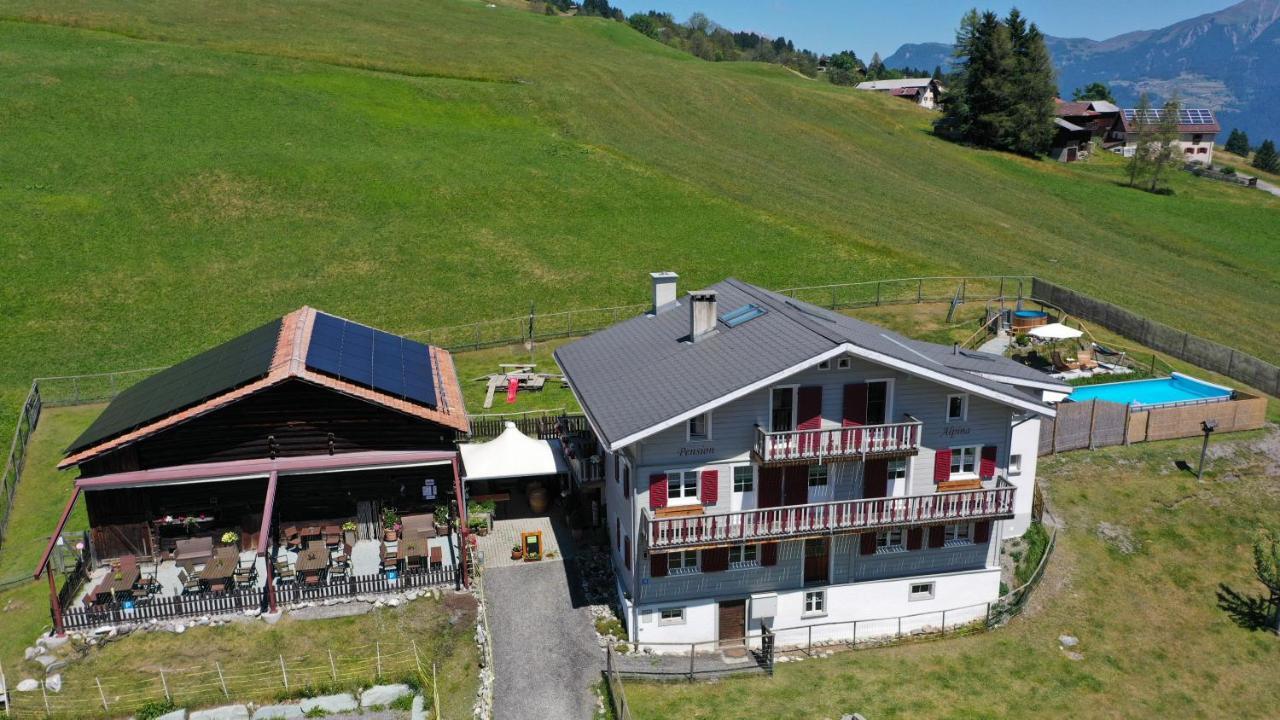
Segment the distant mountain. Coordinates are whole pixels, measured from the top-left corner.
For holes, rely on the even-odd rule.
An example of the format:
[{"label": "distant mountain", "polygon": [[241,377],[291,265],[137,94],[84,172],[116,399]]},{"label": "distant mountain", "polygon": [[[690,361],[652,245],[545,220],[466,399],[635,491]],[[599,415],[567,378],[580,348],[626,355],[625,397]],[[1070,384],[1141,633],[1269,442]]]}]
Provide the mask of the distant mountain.
[{"label": "distant mountain", "polygon": [[[1237,126],[1247,131],[1255,144],[1267,137],[1280,140],[1280,0],[1246,0],[1223,10],[1182,21],[1158,30],[1131,32],[1105,40],[1047,37],[1047,45],[1055,61],[1062,95],[1068,98],[1073,89],[1094,81],[1107,82],[1122,105],[1133,105],[1144,90],[1159,102],[1177,90],[1185,104],[1203,106],[1216,110],[1225,131]],[[884,61],[887,67],[949,67],[952,46],[941,43],[905,44]]]}]

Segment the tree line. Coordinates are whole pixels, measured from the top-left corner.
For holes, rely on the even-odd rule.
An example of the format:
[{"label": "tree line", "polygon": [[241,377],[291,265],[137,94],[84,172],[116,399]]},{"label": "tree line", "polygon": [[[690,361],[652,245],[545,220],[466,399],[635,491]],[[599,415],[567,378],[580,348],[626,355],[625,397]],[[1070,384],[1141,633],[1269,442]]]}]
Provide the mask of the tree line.
[{"label": "tree line", "polygon": [[1233,128],[1225,145],[1226,151],[1248,160],[1252,152],[1253,157],[1250,163],[1254,168],[1272,173],[1280,173],[1280,156],[1277,152],[1274,142],[1270,139],[1264,140],[1255,150],[1251,145],[1246,132]]}]

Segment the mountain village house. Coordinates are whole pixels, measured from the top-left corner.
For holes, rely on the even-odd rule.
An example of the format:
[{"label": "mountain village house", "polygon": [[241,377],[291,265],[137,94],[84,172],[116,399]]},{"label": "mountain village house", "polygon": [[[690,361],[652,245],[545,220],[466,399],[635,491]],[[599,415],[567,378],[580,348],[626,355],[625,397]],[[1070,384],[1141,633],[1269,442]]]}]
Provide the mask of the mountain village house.
[{"label": "mountain village house", "polygon": [[936,109],[943,89],[939,81],[929,78],[909,78],[905,79],[867,81],[858,84],[855,89],[881,92],[909,100],[923,107],[930,109]]},{"label": "mountain village house", "polygon": [[849,630],[824,623],[887,618],[948,609],[953,623],[977,618],[1000,593],[999,540],[1023,534],[1031,519],[1040,419],[1056,413],[1044,400],[1069,390],[1057,380],[1001,357],[911,340],[878,327],[732,279],[678,298],[674,273],[654,273],[652,311],[558,349],[556,356],[604,453],[607,519],[619,598],[631,642],[663,652],[661,643],[732,642],[762,629],[815,625],[814,639]]},{"label": "mountain village house", "polygon": [[[1205,109],[1180,109],[1178,117],[1177,128],[1178,138],[1176,142],[1186,162],[1195,162],[1211,166],[1216,136],[1222,129],[1212,111]],[[1156,109],[1150,110],[1144,118],[1139,118],[1137,109],[1124,109],[1121,114],[1119,124],[1112,132],[1108,140],[1118,142],[1115,151],[1126,157],[1132,157],[1142,136],[1159,123],[1164,110]]]}]

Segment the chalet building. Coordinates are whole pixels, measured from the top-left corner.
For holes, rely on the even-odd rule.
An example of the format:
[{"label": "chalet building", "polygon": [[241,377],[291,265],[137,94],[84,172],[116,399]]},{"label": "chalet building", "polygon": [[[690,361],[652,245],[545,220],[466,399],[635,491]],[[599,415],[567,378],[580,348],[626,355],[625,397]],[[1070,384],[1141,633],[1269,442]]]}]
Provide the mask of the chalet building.
[{"label": "chalet building", "polygon": [[[1205,109],[1180,109],[1176,128],[1178,135],[1177,143],[1185,161],[1211,165],[1216,137],[1221,128],[1212,111]],[[1124,109],[1121,114],[1119,126],[1112,132],[1111,138],[1116,144],[1114,151],[1126,157],[1133,155],[1143,134],[1153,128],[1159,123],[1164,111],[1160,109],[1150,109],[1145,117],[1139,117],[1137,109]]]},{"label": "chalet building", "polygon": [[1049,156],[1061,162],[1074,162],[1078,160],[1087,159],[1091,151],[1092,143],[1092,134],[1089,129],[1074,124],[1056,116],[1053,121],[1054,125],[1054,136],[1051,143]]},{"label": "chalet building", "polygon": [[903,79],[866,81],[858,84],[855,89],[861,90],[881,92],[908,100],[928,109],[936,109],[943,90],[941,83],[935,79],[927,78],[908,78]]},{"label": "chalet building", "polygon": [[[49,547],[51,552],[74,502],[84,496],[94,563],[154,563],[166,597],[184,591],[164,575],[176,560],[186,573],[211,560],[221,537],[233,533],[242,565],[257,560],[256,587],[271,593],[273,567],[286,559],[283,548],[306,543],[285,537],[285,528],[315,526],[316,541],[325,540],[338,556],[342,546],[324,526],[359,521],[347,542],[373,542],[371,572],[376,573],[384,509],[407,517],[415,511],[428,518],[436,506],[460,500],[455,439],[468,431],[468,421],[451,356],[446,351],[304,307],[147,378],[119,394],[68,449],[59,469],[79,468],[75,492]],[[437,552],[446,539],[430,532],[431,554],[455,563],[457,552]],[[48,551],[36,572],[37,578],[48,562]],[[136,588],[119,588],[125,595],[137,595]]]},{"label": "chalet building", "polygon": [[727,642],[761,630],[815,625],[814,638],[849,630],[826,624],[956,609],[949,622],[982,617],[984,603],[999,597],[998,540],[1021,535],[1030,522],[1041,417],[1055,415],[1044,394],[1067,392],[1068,387],[1002,357],[912,340],[872,325],[732,279],[678,298],[674,273],[655,273],[652,311],[556,350],[556,357],[604,453],[607,520],[620,603],[632,643]]},{"label": "chalet building", "polygon": [[1055,117],[1090,133],[1090,138],[1105,146],[1110,142],[1111,135],[1120,128],[1121,109],[1114,104],[1106,101],[1078,101],[1068,102],[1055,98]]}]

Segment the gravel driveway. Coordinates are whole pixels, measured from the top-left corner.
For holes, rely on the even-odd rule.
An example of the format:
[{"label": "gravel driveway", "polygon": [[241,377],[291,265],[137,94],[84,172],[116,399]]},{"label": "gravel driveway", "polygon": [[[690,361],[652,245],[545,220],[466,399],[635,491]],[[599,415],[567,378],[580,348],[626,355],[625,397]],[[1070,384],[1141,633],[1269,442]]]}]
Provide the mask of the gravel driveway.
[{"label": "gravel driveway", "polygon": [[589,609],[579,596],[573,562],[547,561],[486,570],[484,580],[494,657],[494,720],[592,720],[596,706],[595,684],[601,680],[602,656],[598,647]]}]

